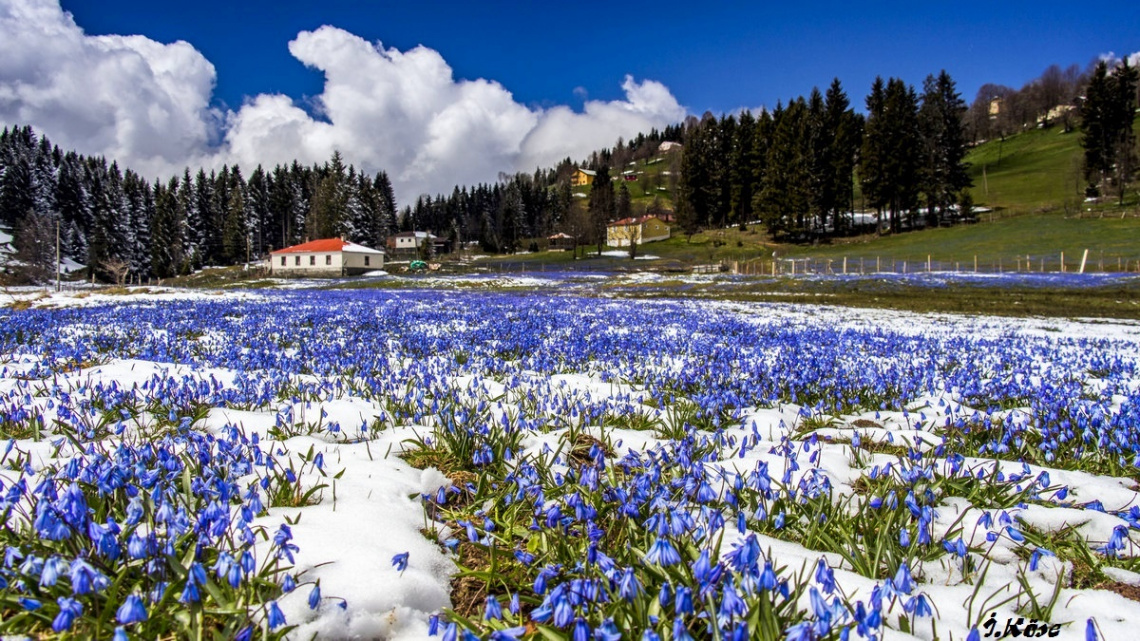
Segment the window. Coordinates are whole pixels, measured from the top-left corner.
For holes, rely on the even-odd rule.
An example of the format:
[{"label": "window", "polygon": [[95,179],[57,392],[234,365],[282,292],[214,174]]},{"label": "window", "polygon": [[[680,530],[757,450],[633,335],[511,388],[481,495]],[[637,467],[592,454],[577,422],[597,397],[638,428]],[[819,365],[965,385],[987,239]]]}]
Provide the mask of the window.
[{"label": "window", "polygon": [[365,266],[369,266],[370,264],[370,257],[366,255],[365,257],[364,255],[364,264]]},{"label": "window", "polygon": [[296,256],[295,259],[295,266],[300,266],[300,256]]},{"label": "window", "polygon": [[327,265],[331,265],[332,263],[332,256],[330,255],[326,255],[326,259],[325,264]]},{"label": "window", "polygon": [[312,266],[316,264],[315,261],[315,257],[314,255],[310,255],[310,258],[309,265]]},{"label": "window", "polygon": [[283,256],[281,258],[281,266],[286,266],[286,258],[287,257]]}]

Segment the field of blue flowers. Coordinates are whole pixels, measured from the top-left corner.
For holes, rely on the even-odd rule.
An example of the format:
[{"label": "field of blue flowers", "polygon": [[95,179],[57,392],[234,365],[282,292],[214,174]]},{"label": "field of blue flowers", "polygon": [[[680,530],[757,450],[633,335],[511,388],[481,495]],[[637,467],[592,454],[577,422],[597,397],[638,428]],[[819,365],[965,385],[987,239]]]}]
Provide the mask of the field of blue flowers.
[{"label": "field of blue flowers", "polygon": [[1140,326],[1131,323],[952,317],[794,305],[593,299],[553,292],[293,291],[184,296],[158,294],[45,300],[28,310],[0,309],[0,542],[0,636],[19,638],[262,638],[833,639],[1130,638],[1140,595]]}]

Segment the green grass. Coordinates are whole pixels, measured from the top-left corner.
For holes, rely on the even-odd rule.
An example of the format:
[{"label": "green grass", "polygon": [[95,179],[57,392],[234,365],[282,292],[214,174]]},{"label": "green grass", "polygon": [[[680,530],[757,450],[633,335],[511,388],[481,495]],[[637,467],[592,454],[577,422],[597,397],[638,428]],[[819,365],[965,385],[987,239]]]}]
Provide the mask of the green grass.
[{"label": "green grass", "polygon": [[[971,176],[974,182],[972,193],[977,204],[1019,213],[1061,210],[1073,215],[1083,207],[1085,185],[1082,168],[1083,152],[1081,148],[1079,130],[1065,133],[1061,127],[1055,126],[1047,129],[1034,129],[1000,140],[991,140],[972,149],[965,159],[971,164]],[[1137,202],[1136,189],[1125,201],[1135,209]],[[1134,121],[1134,129],[1140,134],[1140,117]],[[1117,201],[1106,194],[1108,200]]]},{"label": "green grass", "polygon": [[1083,200],[1084,186],[1081,164],[1080,134],[1076,131],[1065,133],[1060,126],[1046,129],[1031,130],[1000,140],[990,141],[975,148],[967,155],[967,162],[972,164],[970,173],[974,183],[972,193],[978,205],[1023,212],[1054,210],[1065,205],[1075,206]]},{"label": "green grass", "polygon": [[963,271],[972,271],[975,255],[979,261],[979,270],[994,271],[999,260],[1003,270],[1014,270],[1020,261],[1024,269],[1024,255],[1031,255],[1034,271],[1040,268],[1040,259],[1044,257],[1052,270],[1059,269],[1060,253],[1064,251],[1067,268],[1075,272],[1084,249],[1090,250],[1086,271],[1099,271],[1102,260],[1106,271],[1115,271],[1126,260],[1134,263],[1140,259],[1140,246],[1133,240],[1140,236],[1140,218],[1132,217],[1077,218],[1055,212],[996,217],[991,223],[985,216],[981,223],[906,233],[879,238],[869,237],[837,241],[830,245],[789,249],[794,255],[839,259],[847,255],[850,269],[856,260],[874,261],[877,256],[925,264],[928,254],[934,262],[959,263]]}]

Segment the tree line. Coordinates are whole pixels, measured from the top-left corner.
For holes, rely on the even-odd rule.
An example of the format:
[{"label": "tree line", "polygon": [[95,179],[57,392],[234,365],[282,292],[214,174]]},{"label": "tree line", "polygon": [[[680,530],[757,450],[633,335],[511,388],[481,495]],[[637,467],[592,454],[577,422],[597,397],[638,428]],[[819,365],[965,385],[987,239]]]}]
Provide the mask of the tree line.
[{"label": "tree line", "polygon": [[854,215],[857,210],[875,210],[871,225],[881,218],[892,231],[961,220],[959,205],[971,183],[964,160],[967,142],[962,116],[967,108],[946,71],[926,79],[921,97],[901,79],[876,79],[866,100],[866,115],[855,112],[838,78],[822,93],[815,88],[807,98],[800,97],[754,116],[748,111],[715,119],[710,113],[687,129],[677,199],[677,222],[688,235],[702,228],[761,223],[778,239],[802,242],[867,230],[868,219]]},{"label": "tree line", "polygon": [[[1137,70],[1124,63],[1099,62],[1086,73],[1054,66],[1018,92],[986,84],[968,109],[947,72],[926,77],[920,93],[900,79],[876,79],[864,101],[865,113],[855,112],[839,80],[773,109],[715,117],[710,113],[596,151],[579,163],[567,158],[552,168],[499,176],[497,182],[455,187],[449,195],[423,195],[399,210],[386,172],[368,175],[345,163],[338,152],[325,164],[257,167],[247,176],[235,165],[208,172],[202,169],[152,183],[106,159],[63,151],[25,125],[0,132],[0,226],[14,231],[24,264],[53,265],[57,228],[63,255],[88,266],[101,278],[163,278],[207,266],[240,263],[307,239],[338,237],[380,248],[390,234],[416,229],[451,238],[453,246],[475,242],[488,253],[538,249],[534,240],[560,231],[601,251],[608,223],[634,214],[670,214],[688,236],[703,228],[761,223],[779,240],[807,242],[874,230],[893,232],[969,220],[972,206],[965,155],[968,145],[992,135],[1002,136],[1032,126],[1080,123],[1088,195],[1115,189],[1121,198],[1137,167],[1132,121],[1137,95]],[[663,141],[683,142],[683,152],[669,156],[668,181],[675,211],[670,213],[659,200],[633,208],[628,187],[611,170],[656,157]],[[587,203],[570,188],[570,176],[581,167],[596,172]]]},{"label": "tree line", "polygon": [[25,125],[0,131],[0,225],[14,232],[16,247],[26,255],[21,261],[26,266],[53,266],[57,231],[62,255],[86,265],[102,278],[165,278],[207,266],[235,264],[265,255],[269,251],[315,238],[341,237],[370,246],[381,246],[387,236],[397,230],[396,204],[390,180],[383,171],[371,177],[344,163],[338,153],[323,165],[303,166],[296,162],[267,170],[258,165],[246,178],[239,166],[223,166],[219,171],[185,170],[182,175],[153,183],[107,159],[63,151]]}]

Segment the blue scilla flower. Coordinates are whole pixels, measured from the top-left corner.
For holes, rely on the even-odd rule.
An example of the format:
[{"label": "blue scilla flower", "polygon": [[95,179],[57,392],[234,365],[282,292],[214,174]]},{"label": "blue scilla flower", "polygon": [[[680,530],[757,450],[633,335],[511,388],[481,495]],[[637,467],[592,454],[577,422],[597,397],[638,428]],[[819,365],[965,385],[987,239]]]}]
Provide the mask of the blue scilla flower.
[{"label": "blue scilla flower", "polygon": [[769,590],[775,589],[778,585],[778,579],[771,562],[766,562],[763,571],[761,572],[759,584],[762,589]]},{"label": "blue scilla flower", "polygon": [[669,566],[681,562],[681,558],[675,547],[665,538],[658,537],[654,541],[645,557],[646,562],[657,565],[663,566]]},{"label": "blue scilla flower", "polygon": [[503,614],[501,606],[497,597],[492,595],[486,596],[486,602],[484,616],[484,620],[492,621],[493,620],[502,620]]},{"label": "blue scilla flower", "polygon": [[42,603],[39,600],[27,597],[22,597],[17,600],[25,610],[32,611],[38,610],[42,607]]},{"label": "blue scilla flower", "polygon": [[722,599],[719,608],[719,614],[722,619],[729,620],[735,616],[742,616],[747,610],[747,606],[745,602],[738,593],[735,586],[730,579],[722,590]]},{"label": "blue scilla flower", "polygon": [[623,637],[622,632],[615,624],[611,618],[607,618],[594,632],[594,638],[598,641],[620,641]]},{"label": "blue scilla flower", "polygon": [[406,552],[396,554],[392,558],[392,565],[396,567],[396,569],[402,573],[408,566],[409,552]]},{"label": "blue scilla flower", "polygon": [[829,594],[835,590],[836,586],[834,572],[824,559],[820,558],[818,562],[815,576],[815,580],[823,587],[824,593]]},{"label": "blue scilla flower", "polygon": [[632,603],[638,595],[642,592],[642,586],[635,573],[633,568],[626,568],[620,575],[620,579],[618,583],[618,589],[620,597]]},{"label": "blue scilla flower", "polygon": [[75,559],[70,565],[69,572],[73,594],[78,595],[101,591],[110,585],[110,581],[101,573],[83,559]]},{"label": "blue scilla flower", "polygon": [[577,617],[574,622],[574,626],[572,632],[572,641],[589,641],[591,632],[589,625],[584,617]]},{"label": "blue scilla flower", "polygon": [[[67,568],[66,562],[60,556],[53,556],[42,562],[40,584],[41,587],[50,587],[55,585],[59,577]],[[20,567],[22,572],[29,574],[33,573],[36,565],[37,557],[31,556]]]},{"label": "blue scilla flower", "polygon": [[692,614],[694,610],[692,590],[686,586],[679,586],[676,591],[674,601],[674,611],[676,615],[688,614]]},{"label": "blue scilla flower", "polygon": [[41,538],[52,541],[58,541],[67,539],[71,534],[71,530],[64,521],[60,517],[54,507],[41,501],[37,509],[37,514],[33,524],[37,534]]},{"label": "blue scilla flower", "polygon": [[308,604],[309,608],[314,610],[318,607],[321,600],[321,593],[319,583],[317,583],[311,590],[308,597]]},{"label": "blue scilla flower", "polygon": [[70,630],[76,617],[82,616],[83,606],[78,600],[68,597],[58,597],[57,602],[60,609],[52,624],[52,628],[55,632],[59,633]]},{"label": "blue scilla flower", "polygon": [[508,628],[492,631],[489,638],[493,641],[514,641],[518,639],[527,632],[527,628],[524,626],[520,626],[516,627]]},{"label": "blue scilla flower", "polygon": [[893,584],[894,588],[899,592],[903,594],[910,594],[914,588],[914,584],[908,564],[902,563],[899,567],[894,577]]},{"label": "blue scilla flower", "polygon": [[761,552],[759,543],[754,534],[749,534],[744,541],[735,546],[733,550],[728,554],[729,563],[736,569],[741,572],[750,572],[757,569],[757,564],[759,560]]},{"label": "blue scilla flower", "polygon": [[270,629],[274,629],[287,623],[285,616],[279,607],[276,601],[270,601],[268,605],[267,614],[267,621]]},{"label": "blue scilla flower", "polygon": [[200,601],[200,590],[194,581],[187,581],[178,599],[182,604],[196,603]]},{"label": "blue scilla flower", "polygon": [[142,600],[139,596],[133,594],[128,596],[116,612],[118,622],[125,625],[138,622],[145,621],[148,615]]},{"label": "blue scilla flower", "polygon": [[675,617],[673,624],[673,641],[693,641],[693,638],[689,632],[684,620],[680,617]]}]

